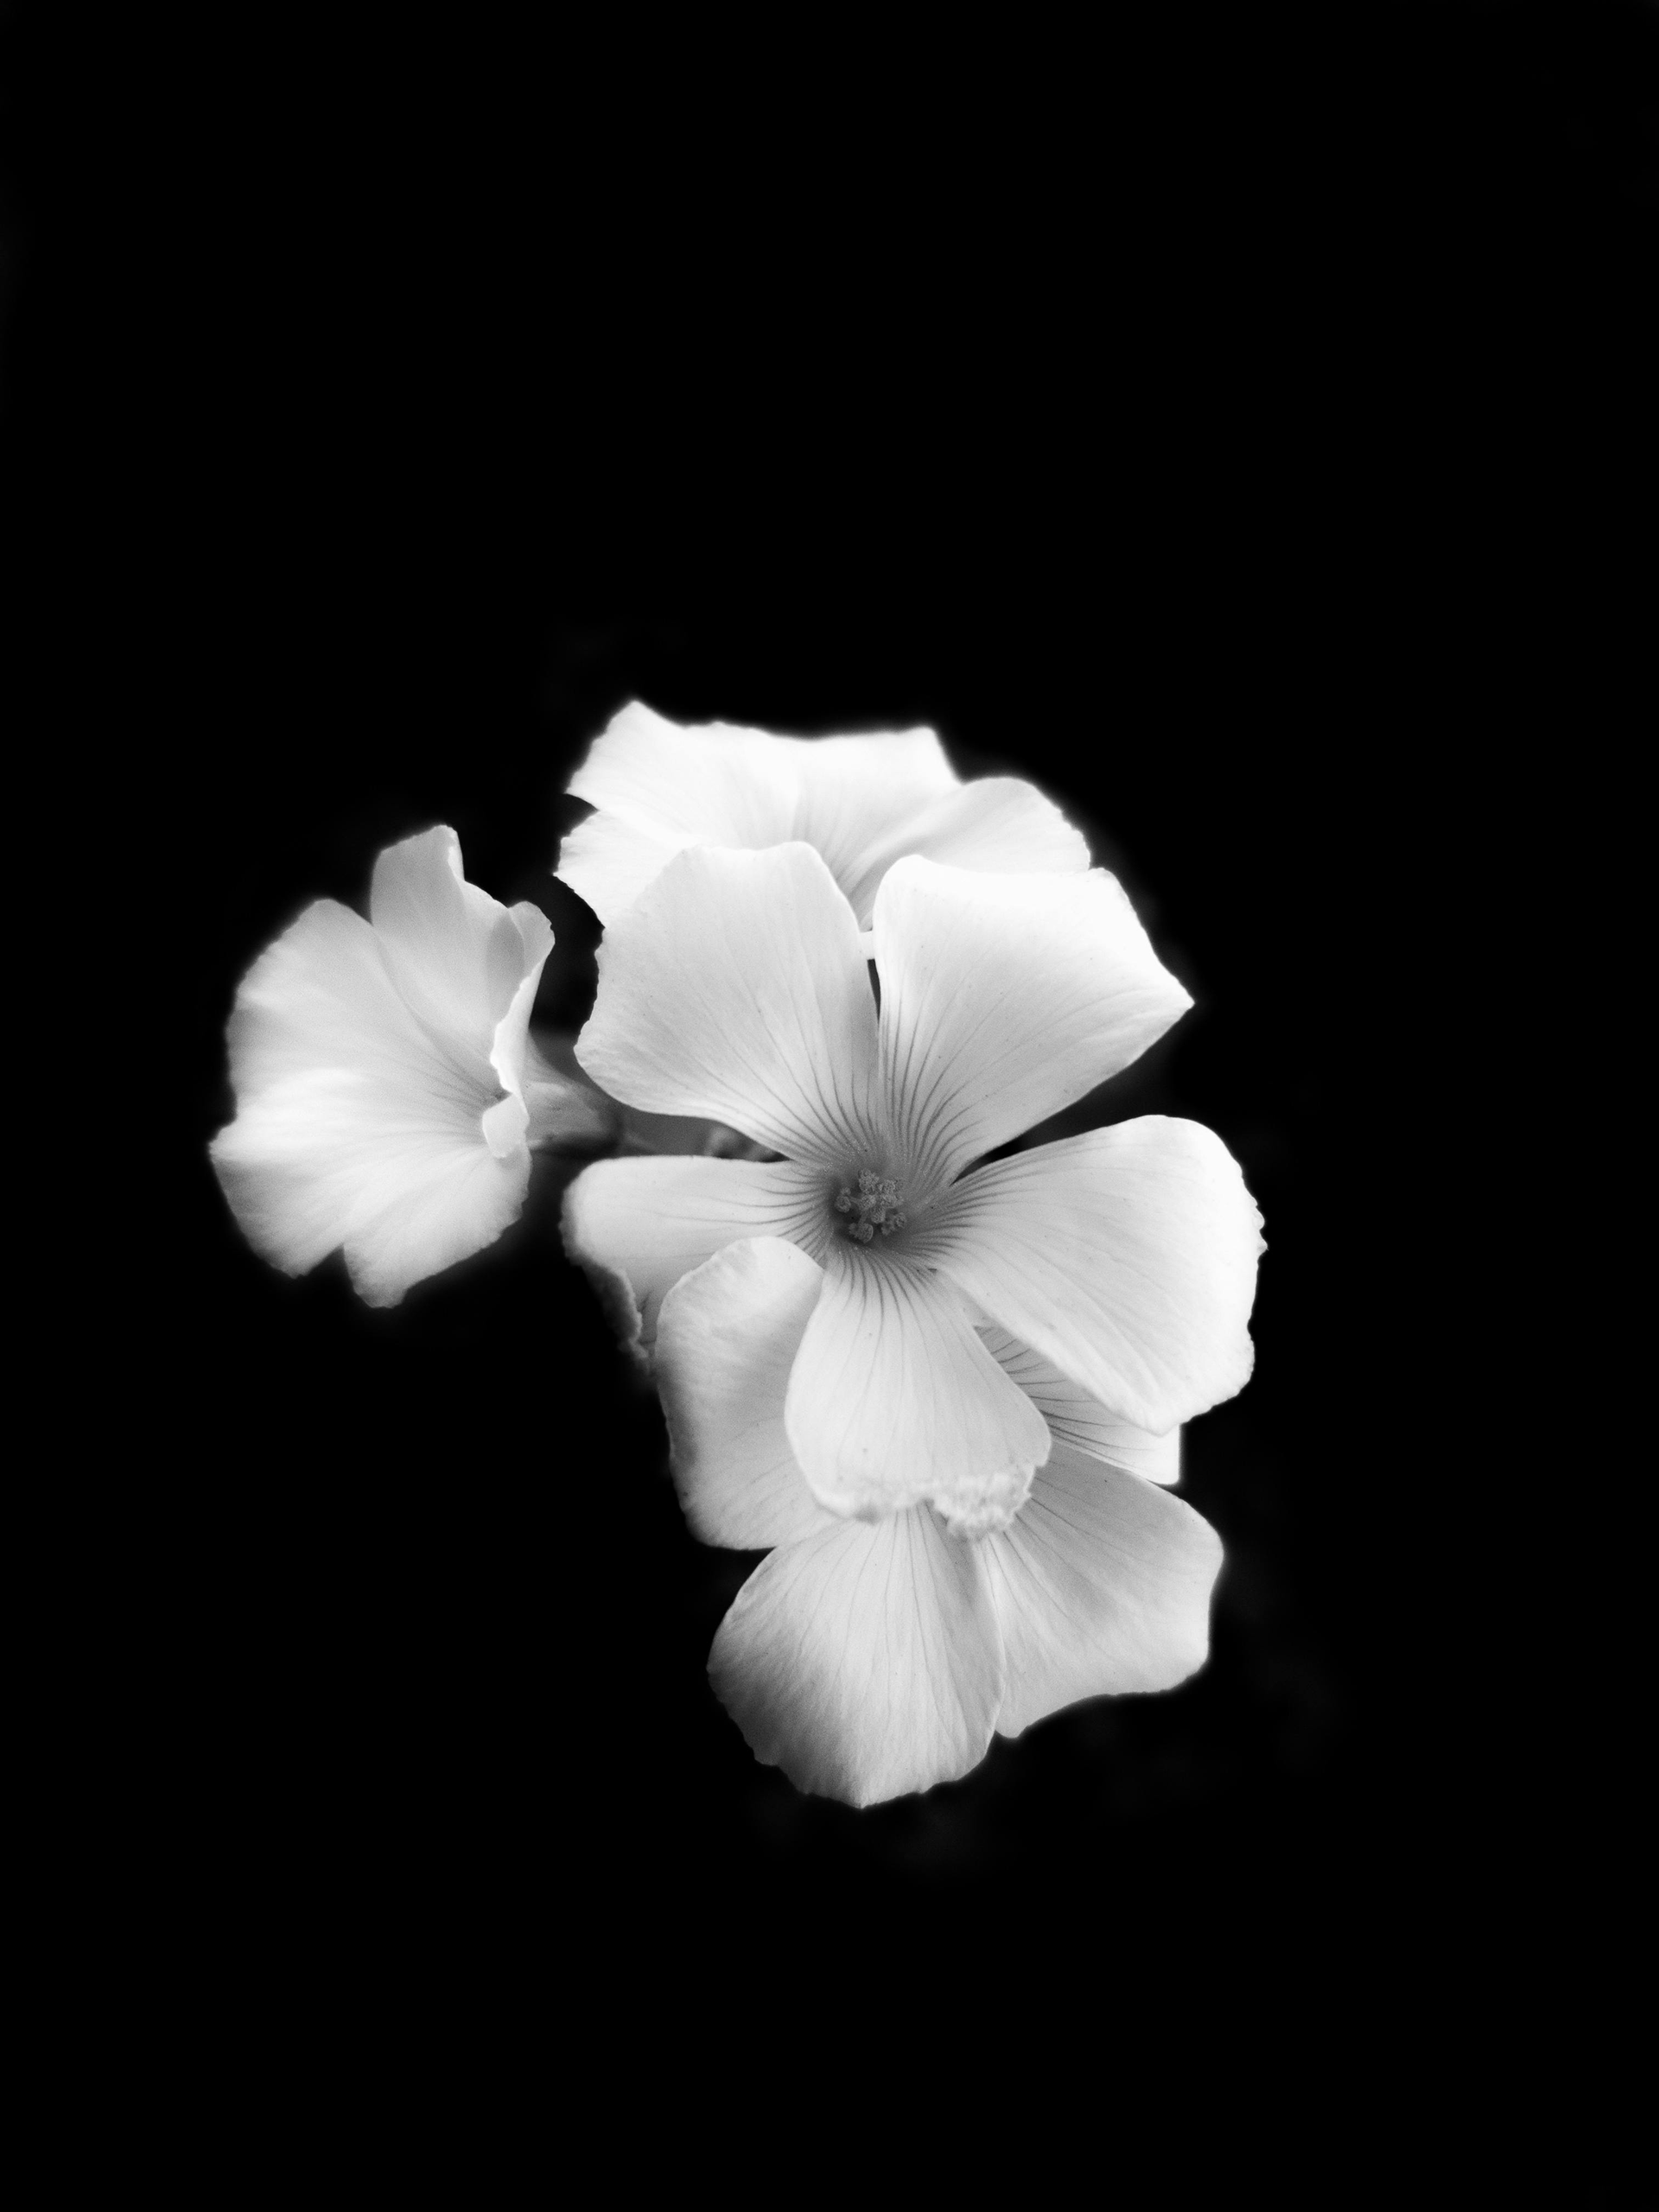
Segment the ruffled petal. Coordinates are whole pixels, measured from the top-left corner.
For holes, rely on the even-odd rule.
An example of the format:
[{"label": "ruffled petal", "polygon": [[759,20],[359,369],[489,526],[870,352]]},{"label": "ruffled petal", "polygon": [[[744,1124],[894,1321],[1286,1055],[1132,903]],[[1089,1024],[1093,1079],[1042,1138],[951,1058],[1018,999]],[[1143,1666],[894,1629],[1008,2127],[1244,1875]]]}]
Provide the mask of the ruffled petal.
[{"label": "ruffled petal", "polygon": [[571,781],[570,791],[599,810],[564,837],[557,874],[609,925],[628,910],[678,851],[693,845],[755,850],[792,840],[810,843],[820,852],[867,931],[877,888],[887,868],[903,855],[918,852],[951,865],[1001,872],[1083,870],[1089,860],[1084,838],[1035,787],[1006,776],[961,785],[932,729],[810,739],[790,738],[722,723],[683,728],[637,702],[619,712]]},{"label": "ruffled petal", "polygon": [[570,791],[600,810],[564,838],[557,873],[609,925],[629,908],[677,852],[692,844],[756,850],[793,840],[813,843],[842,886],[866,871],[866,854],[893,825],[957,785],[935,734],[929,730],[846,738],[794,739],[723,723],[681,728],[637,702],[619,712],[571,781]]},{"label": "ruffled petal", "polygon": [[875,900],[874,944],[881,988],[880,1034],[883,1081],[891,1128],[915,1190],[937,1188],[979,1157],[1070,1104],[1133,1061],[1192,1004],[1188,994],[1160,964],[1118,884],[1105,872],[1006,876],[968,872],[912,857],[889,869]]},{"label": "ruffled petal", "polygon": [[1170,1688],[1196,1672],[1208,1655],[1209,1600],[1223,1556],[1217,1533],[1185,1503],[1130,1476],[1058,1447],[1037,1477],[1030,1500],[1012,1526],[980,1544],[1006,1652],[1007,1688],[996,1724],[999,1732],[1014,1737],[1041,1718],[1083,1698]]},{"label": "ruffled petal", "polygon": [[474,1145],[440,1154],[425,1145],[401,1149],[389,1143],[383,1129],[372,1140],[373,1159],[360,1154],[352,1164],[357,1196],[342,1242],[348,1273],[359,1294],[371,1306],[394,1306],[413,1285],[470,1256],[495,1241],[520,1215],[528,1186],[531,1159],[523,1145],[504,1158]]},{"label": "ruffled petal", "polygon": [[[797,799],[791,836],[817,849],[855,910],[861,929],[868,927],[871,901],[882,871],[898,852],[915,849],[906,840],[908,824],[923,819],[963,789],[931,728],[916,728],[906,732],[804,740],[779,740],[797,773]],[[878,865],[874,856],[884,850],[890,855]]]},{"label": "ruffled petal", "polygon": [[876,1013],[854,918],[818,854],[800,843],[754,852],[689,849],[676,858],[629,912],[608,928],[599,952],[599,986],[594,1013],[576,1042],[577,1059],[594,1081],[627,1104],[657,1113],[702,1116],[728,1123],[775,1151],[840,1171],[875,1155]]},{"label": "ruffled petal", "polygon": [[506,1007],[494,1027],[489,1055],[491,1066],[504,1088],[512,1093],[523,1094],[530,1052],[529,1023],[546,957],[554,944],[554,933],[543,913],[531,902],[521,902],[506,912],[518,935],[519,975]]},{"label": "ruffled petal", "polygon": [[411,1284],[492,1243],[520,1211],[530,1171],[522,1081],[530,1006],[553,934],[543,915],[527,901],[509,911],[464,879],[455,833],[440,826],[382,852],[373,874],[371,923],[332,900],[315,903],[256,963],[240,986],[228,1033],[238,1116],[211,1147],[213,1165],[241,1227],[261,1255],[289,1273],[302,1273],[342,1244],[354,1283],[369,1303],[395,1304]]},{"label": "ruffled petal", "polygon": [[490,1244],[518,1217],[528,1184],[529,1154],[521,1146],[511,1157],[497,1158],[482,1141],[477,1122],[466,1133],[407,1116],[419,1114],[349,1071],[329,1071],[284,1082],[253,1099],[209,1148],[216,1173],[242,1231],[262,1257],[289,1274],[303,1274],[341,1245],[355,1288],[372,1306],[395,1305],[412,1285]]},{"label": "ruffled petal", "polygon": [[228,1033],[238,1118],[213,1141],[211,1158],[234,1215],[256,1251],[287,1273],[302,1274],[343,1244],[354,1284],[371,1304],[395,1304],[411,1284],[493,1242],[518,1213],[528,1179],[528,1152],[495,1157],[482,1126],[498,1089],[493,1071],[465,1046],[453,1048],[411,1011],[395,983],[378,934],[359,916],[331,900],[311,906],[252,966],[239,988]]},{"label": "ruffled petal", "polygon": [[870,928],[875,898],[884,874],[899,860],[913,854],[958,868],[1003,874],[1080,873],[1090,867],[1087,841],[1036,786],[1013,778],[995,776],[957,785],[875,836],[852,866],[836,873],[864,930]]},{"label": "ruffled petal", "polygon": [[486,1109],[481,1116],[480,1129],[490,1153],[498,1159],[508,1158],[526,1143],[530,1116],[527,1102],[521,1093],[512,1092]]},{"label": "ruffled petal", "polygon": [[1239,1390],[1249,1378],[1253,1355],[1247,1326],[1254,1295],[1262,1220],[1235,1162],[1214,1133],[1192,1122],[1151,1116],[1012,1155],[980,1169],[945,1192],[928,1219],[908,1231],[907,1251],[944,1270],[987,1315],[1041,1354],[1119,1418],[1160,1434]]},{"label": "ruffled petal", "polygon": [[572,829],[563,837],[556,875],[587,903],[607,927],[626,912],[678,852],[695,840],[682,836],[668,837],[639,828],[621,814],[601,810]]},{"label": "ruffled petal", "polygon": [[677,852],[692,844],[758,849],[786,842],[791,837],[798,780],[774,740],[760,732],[719,725],[681,728],[637,701],[617,713],[571,780],[569,791],[600,810],[563,839],[557,874],[610,926],[628,910]]},{"label": "ruffled petal", "polygon": [[1180,1427],[1173,1427],[1163,1435],[1150,1433],[1117,1418],[1039,1354],[994,1324],[981,1324],[977,1332],[1004,1371],[1033,1400],[1056,1441],[1160,1484],[1174,1484],[1180,1479]]},{"label": "ruffled petal", "polygon": [[1002,1694],[1004,1665],[979,1545],[955,1541],[924,1507],[871,1525],[850,1522],[772,1552],[745,1585],[715,1634],[709,1669],[714,1689],[762,1764],[779,1766],[798,1789],[861,1806],[959,1777],[978,1763],[988,1749]]},{"label": "ruffled petal", "polygon": [[813,1255],[829,1240],[828,1217],[820,1175],[787,1162],[763,1163],[673,1155],[595,1162],[572,1180],[563,1200],[563,1236],[569,1255],[588,1269],[612,1299],[613,1318],[626,1342],[653,1344],[663,1297],[680,1278],[735,1241],[760,1237],[784,1237]]},{"label": "ruffled petal", "polygon": [[[231,1077],[239,1100],[289,1077],[311,1076],[320,1068],[353,1068],[372,1073],[392,1088],[433,1080],[452,1108],[457,1128],[467,1125],[481,1086],[457,1079],[397,992],[375,931],[361,916],[332,899],[310,905],[254,963],[238,987],[227,1032]],[[493,1096],[493,1083],[481,1095]]]},{"label": "ruffled petal", "polygon": [[[525,1088],[530,1058],[529,1022],[546,957],[554,942],[552,929],[538,908],[524,901],[508,911],[505,918],[518,933],[519,963],[524,971],[505,1012],[494,1027],[489,1055],[490,1066],[507,1094],[483,1115],[483,1133],[493,1154],[500,1158],[510,1157],[521,1145],[527,1147],[531,1114]],[[543,1104],[543,1129],[552,1117]]]},{"label": "ruffled petal", "polygon": [[460,842],[454,830],[441,825],[383,850],[376,861],[370,893],[370,918],[400,996],[447,1050],[487,1085],[495,1033],[524,976],[527,962],[524,938],[515,915],[463,877]]},{"label": "ruffled petal", "polygon": [[825,1249],[823,1288],[793,1363],[785,1406],[785,1426],[794,1453],[815,1496],[833,1512],[872,1519],[929,1499],[956,1520],[1017,1507],[1029,1468],[1046,1459],[1051,1440],[1032,1401],[1004,1376],[951,1295],[927,1270],[888,1255],[864,1255],[836,1239]]},{"label": "ruffled petal", "polygon": [[661,1302],[655,1370],[671,1439],[673,1473],[683,1508],[694,1533],[704,1542],[747,1550],[789,1543],[838,1522],[817,1503],[793,1455],[785,1427],[784,1408],[791,1368],[820,1291],[823,1270],[796,1245],[773,1237],[734,1243],[675,1283]]},{"label": "ruffled petal", "polygon": [[618,711],[569,783],[572,794],[676,846],[691,843],[759,849],[791,838],[798,779],[784,743],[761,730],[721,723],[690,727],[677,726],[638,701]]}]

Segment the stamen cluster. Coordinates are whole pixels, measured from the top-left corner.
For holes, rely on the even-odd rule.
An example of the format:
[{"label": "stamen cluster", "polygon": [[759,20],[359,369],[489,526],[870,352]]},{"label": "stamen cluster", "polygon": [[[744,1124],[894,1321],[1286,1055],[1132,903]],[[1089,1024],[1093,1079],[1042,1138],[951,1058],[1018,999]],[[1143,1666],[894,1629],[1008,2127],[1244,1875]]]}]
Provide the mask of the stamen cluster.
[{"label": "stamen cluster", "polygon": [[874,1171],[867,1169],[858,1173],[856,1192],[850,1186],[843,1186],[834,1201],[836,1211],[857,1216],[847,1224],[847,1235],[861,1244],[870,1243],[878,1230],[884,1237],[906,1225],[901,1197],[893,1177],[878,1177]]}]

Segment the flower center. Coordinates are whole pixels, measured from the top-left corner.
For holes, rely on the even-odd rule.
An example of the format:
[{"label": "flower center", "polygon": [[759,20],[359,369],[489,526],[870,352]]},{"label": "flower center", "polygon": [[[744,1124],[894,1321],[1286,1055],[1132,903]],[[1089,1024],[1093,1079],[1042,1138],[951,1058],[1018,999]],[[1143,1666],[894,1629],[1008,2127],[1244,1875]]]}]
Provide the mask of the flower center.
[{"label": "flower center", "polygon": [[893,1178],[880,1177],[868,1168],[859,1173],[855,1187],[843,1186],[834,1201],[836,1211],[852,1217],[847,1223],[847,1236],[861,1244],[868,1244],[878,1231],[884,1236],[906,1225],[901,1196]]}]

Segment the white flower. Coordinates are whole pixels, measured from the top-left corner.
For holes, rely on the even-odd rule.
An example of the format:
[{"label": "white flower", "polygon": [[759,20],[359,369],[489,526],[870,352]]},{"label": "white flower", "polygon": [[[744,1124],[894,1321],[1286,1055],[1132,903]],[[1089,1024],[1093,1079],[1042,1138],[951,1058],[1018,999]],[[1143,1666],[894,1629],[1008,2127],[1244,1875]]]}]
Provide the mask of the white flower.
[{"label": "white flower", "polygon": [[637,702],[618,712],[571,781],[569,791],[599,810],[563,839],[557,874],[608,925],[627,911],[677,851],[695,845],[758,849],[791,841],[808,842],[820,853],[868,931],[878,885],[893,861],[912,853],[976,871],[1077,873],[1090,865],[1086,842],[1041,792],[1021,779],[998,776],[962,784],[932,730],[801,740],[722,724],[682,728]]},{"label": "white flower", "polygon": [[983,876],[911,857],[888,870],[873,906],[879,1017],[855,915],[816,850],[793,843],[760,852],[683,851],[605,938],[595,1010],[576,1047],[587,1072],[630,1105],[719,1118],[785,1157],[772,1163],[676,1158],[599,1163],[566,1196],[567,1243],[607,1284],[656,1357],[683,1494],[698,1532],[725,1544],[778,1546],[727,1616],[710,1661],[717,1688],[758,1752],[807,1788],[864,1802],[966,1772],[989,1741],[1080,1695],[1168,1686],[1201,1663],[1218,1546],[1198,1516],[1147,1482],[1173,1479],[1176,1427],[1245,1382],[1260,1217],[1220,1141],[1194,1123],[1153,1116],[975,1165],[1128,1064],[1189,1005],[1108,874]]},{"label": "white flower", "polygon": [[1198,1513],[1156,1485],[1178,1473],[1178,1437],[1151,1438],[1110,1416],[1001,1332],[980,1332],[1047,1421],[1055,1443],[1007,1523],[966,1541],[925,1504],[869,1522],[834,1516],[813,1497],[791,1446],[785,1417],[790,1374],[819,1294],[818,1270],[797,1245],[766,1237],[733,1243],[677,1283],[664,1300],[657,1360],[678,1490],[692,1529],[705,1541],[747,1550],[774,1546],[727,1612],[709,1656],[712,1683],[757,1755],[805,1789],[861,1805],[962,1776],[983,1757],[994,1730],[1009,1737],[1079,1698],[1173,1688],[1206,1657],[1209,1598],[1222,1557],[1218,1538]]},{"label": "white flower", "polygon": [[228,1032],[238,1117],[213,1140],[212,1160],[239,1225],[260,1255],[291,1275],[305,1272],[342,1244],[353,1285],[370,1305],[395,1305],[412,1284],[488,1245],[518,1216],[528,1181],[527,1021],[553,933],[542,912],[526,901],[508,910],[465,879],[455,832],[440,826],[384,850],[373,868],[369,921],[333,899],[314,902],[257,961],[239,987]]}]

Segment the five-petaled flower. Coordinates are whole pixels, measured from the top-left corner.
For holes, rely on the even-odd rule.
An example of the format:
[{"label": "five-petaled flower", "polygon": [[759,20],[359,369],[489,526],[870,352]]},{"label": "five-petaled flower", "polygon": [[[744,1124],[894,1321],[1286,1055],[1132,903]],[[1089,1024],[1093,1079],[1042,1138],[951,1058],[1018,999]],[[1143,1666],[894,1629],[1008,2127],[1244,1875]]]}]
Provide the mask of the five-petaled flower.
[{"label": "five-petaled flower", "polygon": [[637,702],[617,713],[570,782],[569,791],[597,810],[563,839],[557,874],[609,926],[626,912],[678,851],[694,846],[758,850],[789,842],[804,842],[817,849],[867,932],[880,879],[898,859],[912,854],[981,872],[1077,874],[1089,868],[1087,842],[1050,800],[1028,782],[1001,775],[961,782],[931,729],[811,739],[790,738],[724,723],[682,728]]},{"label": "five-petaled flower", "polygon": [[213,1141],[212,1160],[238,1224],[257,1252],[288,1274],[303,1273],[342,1245],[353,1285],[370,1305],[395,1305],[412,1284],[490,1244],[519,1214],[529,1180],[528,1018],[553,932],[540,910],[526,901],[507,909],[466,879],[454,830],[439,826],[382,852],[373,871],[368,920],[332,899],[314,902],[258,959],[240,984],[228,1033],[238,1116]]},{"label": "five-petaled flower", "polygon": [[863,1803],[965,1773],[990,1741],[1084,1695],[1170,1686],[1202,1662],[1218,1544],[1202,1520],[1155,1484],[1175,1478],[1178,1425],[1245,1382],[1260,1221],[1235,1164],[1213,1134],[1189,1122],[1150,1116],[996,1159],[988,1156],[1129,1064],[1191,1003],[1157,958],[1116,880],[1101,871],[988,875],[911,856],[885,868],[865,918],[818,849],[794,842],[760,850],[681,849],[610,924],[600,956],[600,991],[577,1055],[596,1083],[645,1110],[715,1116],[783,1156],[776,1160],[613,1160],[587,1169],[566,1196],[566,1242],[614,1295],[626,1327],[654,1357],[687,1513],[709,1541],[772,1550],[721,1624],[709,1664],[716,1688],[757,1753],[806,1788]]}]

